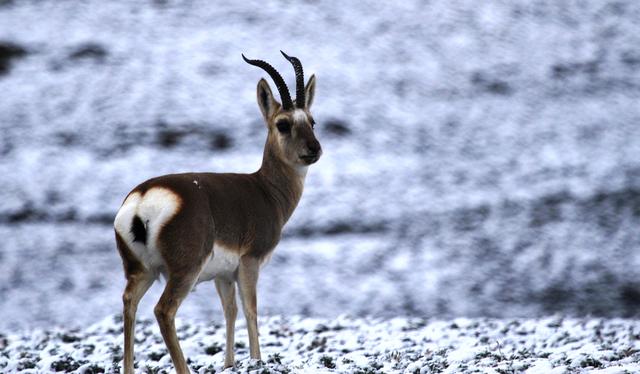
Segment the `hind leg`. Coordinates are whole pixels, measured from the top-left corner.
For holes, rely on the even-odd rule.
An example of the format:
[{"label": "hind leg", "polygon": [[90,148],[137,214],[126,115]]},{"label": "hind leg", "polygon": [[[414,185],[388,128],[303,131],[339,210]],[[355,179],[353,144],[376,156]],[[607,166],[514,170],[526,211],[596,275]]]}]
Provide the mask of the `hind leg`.
[{"label": "hind leg", "polygon": [[127,374],[134,373],[134,348],[135,326],[135,319],[138,305],[140,300],[150,287],[154,280],[153,275],[145,269],[143,265],[138,261],[120,235],[116,232],[116,243],[123,262],[127,283],[123,295],[124,338],[124,372]]},{"label": "hind leg", "polygon": [[170,275],[163,293],[159,301],[154,310],[163,338],[168,349],[175,368],[178,374],[182,374],[190,372],[181,349],[179,343],[175,327],[175,316],[180,305],[193,287],[199,273],[182,275],[178,277]]},{"label": "hind leg", "polygon": [[[209,215],[209,211],[203,208],[198,204],[184,200],[179,212],[163,225],[157,223],[155,230],[152,223],[149,230],[151,239],[153,235],[153,231],[158,230],[156,245],[162,257],[167,278],[167,282],[162,295],[154,310],[164,341],[168,349],[175,368],[178,374],[190,373],[179,343],[175,328],[175,318],[178,308],[196,283],[199,277],[206,260],[210,258],[213,246],[214,236],[213,218]],[[183,198],[175,196],[178,201]]]},{"label": "hind leg", "polygon": [[127,284],[123,296],[124,334],[124,373],[134,373],[134,349],[135,327],[135,321],[138,303],[143,296],[153,283],[154,279],[149,273],[139,273],[128,276]]}]

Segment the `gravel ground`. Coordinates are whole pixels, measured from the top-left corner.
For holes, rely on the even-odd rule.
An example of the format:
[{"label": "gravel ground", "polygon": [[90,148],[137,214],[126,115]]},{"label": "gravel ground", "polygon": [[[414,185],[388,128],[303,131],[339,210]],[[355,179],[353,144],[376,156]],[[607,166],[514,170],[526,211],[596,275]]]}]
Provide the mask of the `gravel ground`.
[{"label": "gravel ground", "polygon": [[[260,319],[261,344],[264,362],[248,359],[247,333],[242,322],[238,325],[236,344],[236,367],[224,372],[281,373],[335,372],[346,373],[459,373],[481,372],[496,373],[570,373],[590,371],[612,373],[631,373],[640,370],[640,322],[622,319],[575,319],[556,317],[537,319],[472,319],[434,320],[398,318],[385,320],[342,316],[332,320],[322,319],[273,317]],[[83,330],[35,330],[29,333],[0,335],[0,369],[4,372],[33,372],[62,371],[83,373],[118,372],[122,365],[122,324],[120,316],[112,316]],[[221,372],[224,358],[224,328],[220,323],[196,324],[178,320],[178,333],[192,370],[199,373]],[[138,321],[136,338],[137,368],[140,372],[155,373],[170,372],[173,368],[155,321],[148,319]]]},{"label": "gravel ground", "polygon": [[[184,171],[253,172],[259,167],[266,133],[255,100],[255,84],[265,73],[244,63],[239,54],[271,61],[291,84],[294,72],[278,51],[284,50],[302,59],[306,74],[317,73],[318,87],[313,112],[325,155],[309,172],[304,195],[261,282],[262,315],[295,315],[330,318],[342,314],[391,318],[396,316],[537,317],[558,313],[575,316],[637,317],[640,309],[640,111],[640,1],[533,2],[526,0],[506,2],[449,1],[349,2],[333,0],[296,3],[278,0],[231,2],[214,6],[208,1],[175,2],[89,1],[0,1],[0,93],[0,199],[0,330],[86,326],[118,312],[123,279],[110,225],[123,198],[132,187],[152,176]],[[185,307],[185,317],[208,321],[218,304],[210,284]],[[84,312],[80,316],[65,305],[76,305]]]}]

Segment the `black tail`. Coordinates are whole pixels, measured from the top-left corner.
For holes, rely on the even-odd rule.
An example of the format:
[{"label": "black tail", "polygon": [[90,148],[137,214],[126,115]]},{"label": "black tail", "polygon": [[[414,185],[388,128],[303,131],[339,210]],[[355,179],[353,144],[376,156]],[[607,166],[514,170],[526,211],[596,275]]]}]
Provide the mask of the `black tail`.
[{"label": "black tail", "polygon": [[132,221],[131,232],[134,236],[133,242],[140,242],[145,245],[147,240],[147,231],[143,222],[139,216],[135,215]]}]

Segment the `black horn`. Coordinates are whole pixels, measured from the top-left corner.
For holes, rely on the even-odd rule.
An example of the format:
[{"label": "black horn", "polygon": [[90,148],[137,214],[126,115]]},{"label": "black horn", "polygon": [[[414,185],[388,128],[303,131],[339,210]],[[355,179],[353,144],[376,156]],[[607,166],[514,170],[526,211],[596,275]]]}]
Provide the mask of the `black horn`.
[{"label": "black horn", "polygon": [[248,59],[242,54],[244,61],[250,64],[261,68],[267,72],[275,83],[280,95],[282,101],[283,109],[288,110],[293,109],[293,104],[287,85],[282,77],[275,68],[268,63],[262,60],[252,60]]},{"label": "black horn", "polygon": [[281,50],[282,55],[291,63],[294,68],[295,72],[296,80],[296,107],[303,109],[306,101],[305,97],[304,76],[303,68],[299,59],[293,56],[289,56]]}]

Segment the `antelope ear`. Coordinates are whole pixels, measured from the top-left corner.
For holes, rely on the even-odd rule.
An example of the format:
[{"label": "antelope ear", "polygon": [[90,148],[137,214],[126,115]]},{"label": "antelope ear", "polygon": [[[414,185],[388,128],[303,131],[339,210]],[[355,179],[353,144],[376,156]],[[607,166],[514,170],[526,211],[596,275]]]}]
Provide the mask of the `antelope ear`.
[{"label": "antelope ear", "polygon": [[316,83],[315,74],[314,74],[309,78],[308,82],[305,87],[305,97],[306,101],[305,104],[305,108],[309,109],[311,106],[313,102],[315,93],[315,87]]},{"label": "antelope ear", "polygon": [[267,123],[274,113],[279,109],[280,105],[274,98],[271,90],[266,80],[263,78],[258,82],[257,89],[257,101],[264,118]]}]

